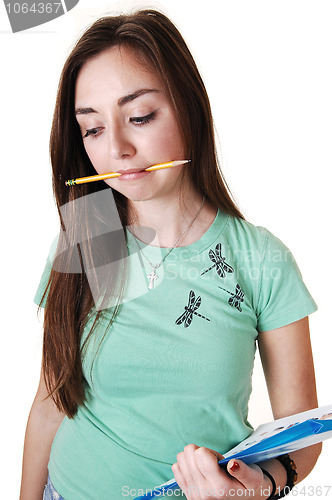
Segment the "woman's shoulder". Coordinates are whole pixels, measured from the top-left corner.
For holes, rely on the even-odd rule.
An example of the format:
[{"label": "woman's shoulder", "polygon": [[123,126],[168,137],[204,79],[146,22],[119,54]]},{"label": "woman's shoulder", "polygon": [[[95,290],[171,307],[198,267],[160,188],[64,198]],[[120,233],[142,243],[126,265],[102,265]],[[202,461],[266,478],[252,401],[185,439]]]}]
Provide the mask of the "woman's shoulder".
[{"label": "woman's shoulder", "polygon": [[224,235],[230,244],[234,245],[238,248],[249,250],[254,250],[262,254],[267,251],[276,250],[280,250],[289,252],[289,250],[285,243],[278,238],[275,234],[265,227],[260,225],[257,225],[245,219],[228,215],[227,218],[227,222],[225,226]]}]

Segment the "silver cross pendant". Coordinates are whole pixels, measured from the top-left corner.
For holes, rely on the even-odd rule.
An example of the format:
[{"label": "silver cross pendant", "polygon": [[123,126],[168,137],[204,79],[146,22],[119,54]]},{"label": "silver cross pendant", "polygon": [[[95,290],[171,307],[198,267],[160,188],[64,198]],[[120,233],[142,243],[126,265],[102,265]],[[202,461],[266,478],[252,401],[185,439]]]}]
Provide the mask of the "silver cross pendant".
[{"label": "silver cross pendant", "polygon": [[154,280],[158,279],[158,275],[155,273],[155,269],[151,270],[153,271],[146,277],[149,279],[149,283],[148,287],[149,289],[153,289],[154,287]]}]

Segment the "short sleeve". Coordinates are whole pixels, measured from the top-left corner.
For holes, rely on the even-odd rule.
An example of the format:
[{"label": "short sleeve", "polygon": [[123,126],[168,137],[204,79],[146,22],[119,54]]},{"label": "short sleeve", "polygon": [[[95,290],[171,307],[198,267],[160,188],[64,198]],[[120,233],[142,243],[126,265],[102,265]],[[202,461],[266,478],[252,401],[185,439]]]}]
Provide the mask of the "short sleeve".
[{"label": "short sleeve", "polygon": [[34,302],[44,308],[46,304],[46,299],[47,295],[46,294],[41,304],[41,301],[47,285],[52,268],[52,263],[54,259],[58,242],[59,236],[58,234],[53,241],[51,245],[44,269],[34,298]]},{"label": "short sleeve", "polygon": [[290,250],[274,235],[264,228],[265,238],[261,260],[260,278],[256,313],[257,321],[257,330],[260,332],[278,328],[299,320],[307,316],[317,310],[317,306],[306,286],[296,262]]}]

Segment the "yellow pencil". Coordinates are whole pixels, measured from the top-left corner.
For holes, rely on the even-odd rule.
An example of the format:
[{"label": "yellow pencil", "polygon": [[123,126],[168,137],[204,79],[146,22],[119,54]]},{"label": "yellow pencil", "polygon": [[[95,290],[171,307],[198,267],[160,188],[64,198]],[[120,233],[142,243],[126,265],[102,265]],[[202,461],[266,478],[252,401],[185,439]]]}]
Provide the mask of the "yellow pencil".
[{"label": "yellow pencil", "polygon": [[[113,178],[123,175],[119,173],[112,172],[108,173],[86,177],[79,178],[65,181],[65,186],[72,186],[78,184],[80,184]],[[176,161],[171,161],[150,166],[143,170],[147,171],[151,171],[178,166],[189,162],[192,160],[178,160]]]}]

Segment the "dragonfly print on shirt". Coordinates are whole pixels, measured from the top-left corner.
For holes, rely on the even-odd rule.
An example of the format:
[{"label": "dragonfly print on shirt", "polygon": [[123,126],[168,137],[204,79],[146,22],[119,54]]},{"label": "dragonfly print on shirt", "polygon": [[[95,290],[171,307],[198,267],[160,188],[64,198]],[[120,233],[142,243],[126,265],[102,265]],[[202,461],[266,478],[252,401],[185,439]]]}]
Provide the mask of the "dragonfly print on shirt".
[{"label": "dragonfly print on shirt", "polygon": [[216,268],[216,271],[219,276],[223,278],[226,276],[226,272],[229,273],[233,273],[234,269],[227,263],[225,261],[226,258],[222,256],[221,251],[221,247],[222,249],[221,243],[218,243],[215,248],[214,252],[211,248],[209,251],[209,257],[213,264],[210,268],[206,270],[201,273],[201,276],[208,272],[214,268]]},{"label": "dragonfly print on shirt", "polygon": [[236,308],[240,312],[242,312],[242,309],[240,305],[244,300],[244,293],[241,288],[239,284],[236,284],[235,293],[233,293],[219,286],[219,288],[227,292],[227,293],[231,295],[231,296],[228,301],[229,305]]},{"label": "dragonfly print on shirt", "polygon": [[195,294],[195,293],[192,289],[189,293],[188,305],[184,307],[185,311],[179,318],[175,321],[176,325],[180,325],[183,323],[185,328],[189,326],[192,323],[194,315],[195,315],[208,321],[210,321],[210,319],[196,312],[196,311],[199,307],[201,304],[201,298],[199,295],[196,299]]}]

